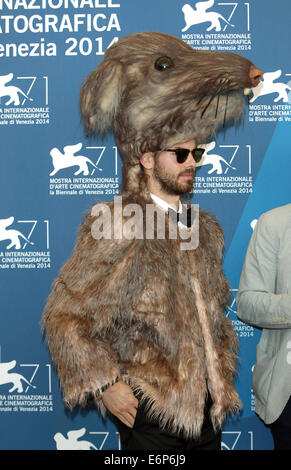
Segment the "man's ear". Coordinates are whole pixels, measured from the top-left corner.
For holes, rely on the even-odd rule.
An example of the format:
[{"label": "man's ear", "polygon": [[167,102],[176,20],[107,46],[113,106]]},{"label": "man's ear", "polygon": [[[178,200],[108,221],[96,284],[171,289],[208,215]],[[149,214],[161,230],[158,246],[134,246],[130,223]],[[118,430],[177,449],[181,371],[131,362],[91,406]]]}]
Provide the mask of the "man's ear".
[{"label": "man's ear", "polygon": [[88,77],[82,87],[80,95],[80,107],[84,126],[88,134],[93,134],[98,133],[102,134],[109,130],[112,126],[112,122],[114,119],[118,110],[124,88],[124,81],[123,67],[120,62],[109,60],[104,60]]},{"label": "man's ear", "polygon": [[154,166],[154,157],[155,159],[153,152],[147,152],[143,154],[142,154],[140,158],[140,162],[146,170],[147,169],[152,169]]}]

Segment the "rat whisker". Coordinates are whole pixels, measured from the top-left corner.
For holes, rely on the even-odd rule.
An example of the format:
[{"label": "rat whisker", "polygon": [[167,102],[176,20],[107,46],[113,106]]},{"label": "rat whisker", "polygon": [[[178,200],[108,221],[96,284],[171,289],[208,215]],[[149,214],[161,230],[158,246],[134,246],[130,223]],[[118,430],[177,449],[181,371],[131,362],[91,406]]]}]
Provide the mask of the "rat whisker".
[{"label": "rat whisker", "polygon": [[[225,81],[227,79],[223,78],[219,81],[219,82],[217,87],[214,93],[214,97],[220,91],[221,87]],[[206,99],[208,95],[202,95],[200,99],[198,100],[197,105],[199,105],[205,97]],[[211,82],[209,79],[209,88],[212,86]],[[221,75],[216,78],[220,79],[218,78],[223,77],[223,75]]]},{"label": "rat whisker", "polygon": [[202,118],[205,112],[215,97],[215,96],[219,95],[219,94],[222,89],[225,82],[225,80],[221,80],[217,88],[213,94],[205,107],[201,113],[201,118]]},{"label": "rat whisker", "polygon": [[215,119],[217,117],[219,104],[220,96],[220,94],[218,94],[217,99],[216,109],[215,114]]},{"label": "rat whisker", "polygon": [[228,95],[226,95],[225,110],[224,115],[223,128],[225,127],[226,117],[227,111],[228,99]]},{"label": "rat whisker", "polygon": [[[228,93],[226,96],[225,107],[224,115],[223,126],[222,126],[224,129],[225,125],[227,112],[228,100],[229,96]],[[227,86],[229,87],[231,81],[229,79],[226,83]]]}]

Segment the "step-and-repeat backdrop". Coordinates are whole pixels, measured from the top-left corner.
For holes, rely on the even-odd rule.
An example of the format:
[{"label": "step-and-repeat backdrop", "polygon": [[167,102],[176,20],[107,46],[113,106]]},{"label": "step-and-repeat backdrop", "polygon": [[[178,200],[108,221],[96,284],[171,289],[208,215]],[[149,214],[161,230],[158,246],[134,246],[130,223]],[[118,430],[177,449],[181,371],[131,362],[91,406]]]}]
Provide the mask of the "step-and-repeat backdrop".
[{"label": "step-and-repeat backdrop", "polygon": [[121,160],[114,139],[110,136],[105,140],[87,139],[80,120],[78,98],[82,81],[101,61],[107,48],[128,33],[150,30],[174,34],[196,49],[234,52],[250,58],[264,73],[262,83],[255,91],[246,110],[244,124],[237,129],[229,129],[208,145],[207,158],[197,172],[193,201],[217,216],[225,232],[225,271],[232,288],[232,299],[225,314],[231,319],[240,341],[239,373],[236,385],[243,403],[243,413],[224,424],[222,449],[227,450],[273,449],[273,444],[270,432],[255,414],[251,379],[257,345],[262,331],[242,323],[237,319],[235,298],[246,249],[256,221],[261,213],[290,201],[291,152],[290,148],[291,88],[290,26],[291,8],[289,0],[186,1],[180,0],[0,0],[0,201],[0,274],[1,278],[0,341],[0,449],[88,449],[120,449],[119,437],[114,425],[108,421],[104,424],[95,408],[75,409],[72,413],[65,409],[56,374],[40,331],[40,318],[53,281],[63,263],[71,255],[80,222],[88,208],[97,200],[112,200],[117,193],[121,180]]}]

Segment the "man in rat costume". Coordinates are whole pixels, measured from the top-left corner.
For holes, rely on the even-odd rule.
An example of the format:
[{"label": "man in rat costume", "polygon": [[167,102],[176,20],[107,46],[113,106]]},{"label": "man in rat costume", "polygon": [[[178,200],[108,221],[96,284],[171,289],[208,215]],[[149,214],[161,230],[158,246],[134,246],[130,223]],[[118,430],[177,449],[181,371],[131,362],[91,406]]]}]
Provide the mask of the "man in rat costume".
[{"label": "man in rat costume", "polygon": [[[257,85],[262,74],[248,60],[233,54],[196,51],[174,36],[150,32],[129,35],[108,49],[102,63],[87,79],[82,88],[80,102],[84,125],[89,133],[102,134],[112,128],[123,161],[121,203],[121,209],[138,206],[145,222],[147,206],[154,205],[157,214],[164,214],[166,237],[160,237],[156,228],[152,237],[146,237],[144,223],[142,233],[130,235],[128,227],[129,213],[124,210],[119,218],[114,213],[114,201],[97,205],[88,212],[80,230],[73,255],[64,265],[55,281],[43,315],[43,326],[53,361],[56,365],[66,404],[71,408],[78,404],[84,405],[92,396],[104,418],[109,413],[119,429],[123,449],[220,449],[220,427],[227,413],[239,410],[240,402],[233,385],[236,363],[237,338],[230,322],[223,314],[229,297],[229,287],[222,270],[223,233],[215,218],[201,210],[188,225],[180,222],[176,238],[167,235],[172,221],[167,212],[167,207],[181,208],[180,195],[192,190],[196,162],[203,152],[193,148],[211,138],[217,128],[231,118],[240,119],[244,108],[243,90]],[[180,249],[186,235],[196,234],[199,225],[199,242],[191,249]],[[101,216],[104,237],[100,237],[100,225],[96,224]]]}]

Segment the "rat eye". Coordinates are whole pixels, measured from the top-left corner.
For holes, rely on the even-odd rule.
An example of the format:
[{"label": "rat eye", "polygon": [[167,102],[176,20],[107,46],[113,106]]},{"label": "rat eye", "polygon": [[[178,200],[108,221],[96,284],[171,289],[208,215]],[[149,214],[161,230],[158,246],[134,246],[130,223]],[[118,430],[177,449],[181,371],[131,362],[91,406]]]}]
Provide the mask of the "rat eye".
[{"label": "rat eye", "polygon": [[167,56],[165,56],[158,58],[155,62],[155,68],[160,71],[166,70],[167,69],[171,67],[173,67],[173,62],[171,58]]}]

